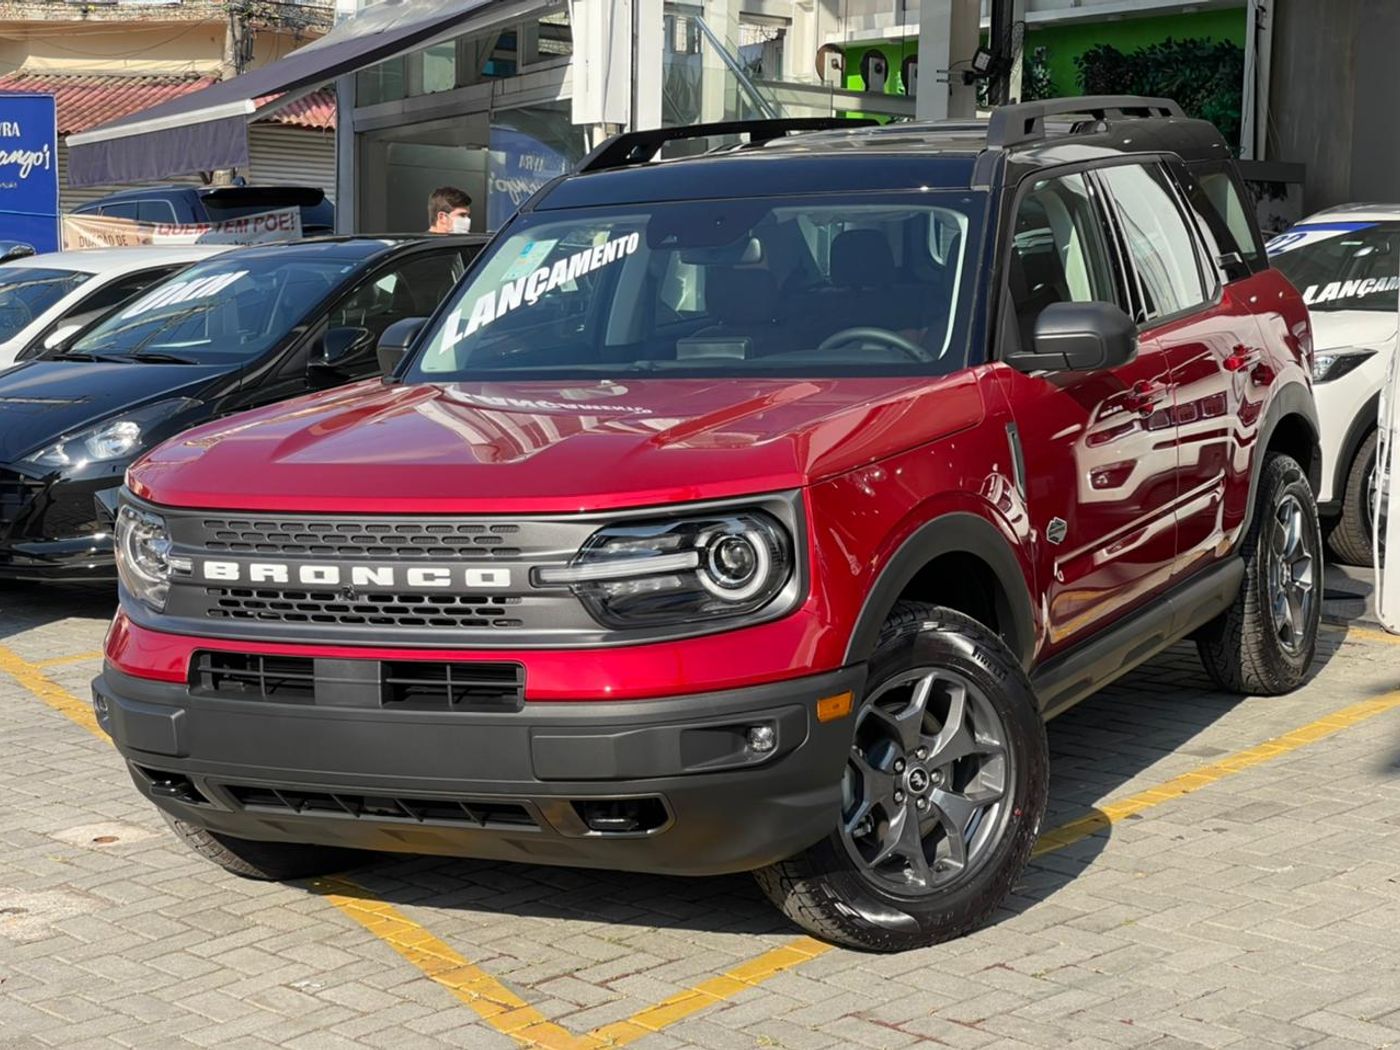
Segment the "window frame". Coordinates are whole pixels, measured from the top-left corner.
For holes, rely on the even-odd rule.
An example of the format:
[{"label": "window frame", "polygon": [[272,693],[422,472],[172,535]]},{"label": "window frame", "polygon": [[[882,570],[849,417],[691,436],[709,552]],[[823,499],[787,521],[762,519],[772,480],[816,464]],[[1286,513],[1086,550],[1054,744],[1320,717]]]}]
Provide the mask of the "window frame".
[{"label": "window frame", "polygon": [[[1254,243],[1255,257],[1242,256],[1243,263],[1251,275],[1263,272],[1271,267],[1265,240],[1259,227],[1257,213],[1253,200],[1235,163],[1227,160],[1181,161],[1186,172],[1199,183],[1203,175],[1222,175],[1228,180],[1240,202],[1247,226]],[[1221,223],[1228,230],[1228,217],[1218,216]]]},{"label": "window frame", "polygon": [[[1190,206],[1170,169],[1171,154],[1138,154],[1115,158],[1093,167],[1094,178],[1099,184],[1112,221],[1126,275],[1131,277],[1130,287],[1134,294],[1133,308],[1130,314],[1140,333],[1164,327],[1219,306],[1223,297],[1224,283],[1215,260],[1211,258]],[[1193,247],[1196,268],[1201,281],[1203,297],[1201,301],[1170,313],[1148,318],[1141,274],[1129,247],[1119,203],[1101,173],[1105,169],[1130,166],[1150,168],[1155,166]]]}]

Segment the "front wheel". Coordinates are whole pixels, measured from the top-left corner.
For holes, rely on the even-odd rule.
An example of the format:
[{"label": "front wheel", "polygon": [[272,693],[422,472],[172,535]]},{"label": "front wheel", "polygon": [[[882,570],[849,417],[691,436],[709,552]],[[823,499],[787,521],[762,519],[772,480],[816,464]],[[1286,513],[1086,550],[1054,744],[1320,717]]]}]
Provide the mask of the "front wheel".
[{"label": "front wheel", "polygon": [[1321,616],[1322,582],[1322,544],[1314,494],[1300,465],[1288,455],[1270,453],[1262,467],[1253,519],[1243,542],[1244,580],[1234,604],[1197,633],[1197,647],[1203,665],[1215,683],[1226,691],[1256,695],[1282,695],[1301,685],[1314,659]]},{"label": "front wheel", "polygon": [[1329,543],[1341,563],[1369,568],[1373,563],[1374,514],[1376,465],[1379,431],[1372,431],[1359,448],[1347,472],[1340,516],[1329,536]]},{"label": "front wheel", "polygon": [[1048,789],[1048,752],[1042,720],[1026,675],[1001,639],[970,618],[942,607],[904,602],[895,607],[871,662],[866,693],[855,720],[852,746],[843,782],[843,804],[834,833],[805,852],[754,873],[761,888],[793,921],[819,937],[863,950],[894,951],[926,946],[963,935],[984,924],[1008,894],[1027,861],[1045,809]]}]

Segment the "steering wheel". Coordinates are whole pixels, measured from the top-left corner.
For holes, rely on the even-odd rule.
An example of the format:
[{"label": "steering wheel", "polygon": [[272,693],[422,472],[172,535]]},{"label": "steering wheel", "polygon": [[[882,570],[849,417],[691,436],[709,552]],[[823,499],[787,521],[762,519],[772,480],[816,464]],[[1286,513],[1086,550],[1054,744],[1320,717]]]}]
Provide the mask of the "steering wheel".
[{"label": "steering wheel", "polygon": [[903,352],[916,361],[931,362],[935,360],[923,347],[893,331],[873,326],[858,326],[844,329],[833,334],[822,341],[818,348],[819,351],[826,351],[845,344],[860,341],[870,341],[881,343]]}]

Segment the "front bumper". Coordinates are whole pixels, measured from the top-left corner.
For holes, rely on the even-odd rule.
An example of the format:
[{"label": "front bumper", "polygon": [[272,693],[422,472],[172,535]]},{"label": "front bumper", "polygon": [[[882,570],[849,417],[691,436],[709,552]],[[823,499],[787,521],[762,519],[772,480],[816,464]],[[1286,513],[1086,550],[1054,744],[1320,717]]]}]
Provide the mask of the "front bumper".
[{"label": "front bumper", "polygon": [[[192,695],[189,686],[127,676],[109,665],[92,685],[97,717],[125,757],[137,786],[158,807],[194,825],[241,838],[685,875],[707,875],[749,870],[789,857],[830,832],[840,810],[841,782],[851,738],[851,718],[822,723],[815,716],[816,700],[862,688],[863,667],[741,689],[657,700],[526,703],[517,712],[411,711],[221,699]],[[771,725],[777,733],[774,751],[759,755],[744,746],[748,726]]]},{"label": "front bumper", "polygon": [[120,471],[93,478],[71,479],[60,477],[41,478],[13,468],[0,467],[0,578],[52,580],[110,578],[115,575],[112,540],[117,492],[121,483]]}]

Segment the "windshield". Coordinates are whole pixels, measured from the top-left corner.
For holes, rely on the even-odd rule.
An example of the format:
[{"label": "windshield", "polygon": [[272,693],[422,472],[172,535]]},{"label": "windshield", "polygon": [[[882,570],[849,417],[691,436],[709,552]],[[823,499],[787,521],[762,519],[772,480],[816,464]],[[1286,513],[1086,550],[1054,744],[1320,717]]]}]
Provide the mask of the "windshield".
[{"label": "windshield", "polygon": [[6,266],[0,266],[0,341],[11,339],[35,320],[54,304],[92,277],[91,273],[67,270]]},{"label": "windshield", "polygon": [[1400,238],[1400,223],[1342,222],[1297,225],[1268,243],[1271,262],[1302,292],[1305,303],[1314,311],[1364,310],[1396,312],[1400,280],[1400,256],[1395,251]]},{"label": "windshield", "polygon": [[507,228],[456,294],[407,378],[427,381],[475,378],[566,378],[660,372],[673,376],[942,374],[965,366],[971,285],[969,256],[978,240],[986,196],[981,194],[926,192],[914,194],[691,201],[532,213]]},{"label": "windshield", "polygon": [[363,266],[362,256],[265,249],[227,254],[192,267],[157,285],[131,304],[112,315],[67,349],[63,356],[86,357],[132,356],[161,357],[199,364],[225,364],[254,359],[277,344],[321,302]]}]

